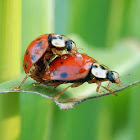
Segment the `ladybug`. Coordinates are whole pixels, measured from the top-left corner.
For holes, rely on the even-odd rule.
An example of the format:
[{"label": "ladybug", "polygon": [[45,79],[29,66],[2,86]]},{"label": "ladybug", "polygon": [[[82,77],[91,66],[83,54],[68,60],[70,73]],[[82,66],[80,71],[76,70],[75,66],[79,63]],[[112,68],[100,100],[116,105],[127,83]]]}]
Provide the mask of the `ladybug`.
[{"label": "ladybug", "polygon": [[52,33],[50,34],[45,34],[38,37],[30,43],[28,47],[25,52],[23,63],[23,68],[24,66],[25,73],[27,73],[29,72],[31,67],[42,58],[43,60],[44,58],[44,63],[47,63],[48,60],[55,55],[62,55],[62,54],[64,50],[69,52],[71,54],[77,53],[77,50],[76,45],[72,40],[65,36],[60,35]]},{"label": "ladybug", "polygon": [[27,48],[25,52],[23,63],[24,70],[27,75],[26,76],[19,87],[13,89],[20,89],[23,84],[28,77],[32,77],[35,80],[41,83],[42,81],[41,75],[44,69],[50,68],[49,67],[49,63],[54,56],[56,55],[60,56],[63,55],[63,51],[65,51],[71,55],[72,55],[78,52],[77,51],[76,44],[69,38],[63,35],[61,35],[52,33],[50,34],[45,34],[38,37],[31,42]]},{"label": "ladybug", "polygon": [[[99,91],[100,87],[102,87],[113,94],[116,95],[112,89],[109,89],[111,84],[112,83],[116,83],[117,86],[121,87],[123,84],[120,80],[119,74],[116,72],[111,70],[102,64],[98,63],[98,61],[90,57],[85,54],[75,54],[73,55],[65,54],[66,58],[65,59],[61,56],[56,58],[51,62],[49,66],[50,66],[49,69],[45,70],[43,74],[42,79],[46,82],[42,84],[44,84],[48,86],[52,86],[55,88],[60,85],[63,84],[70,83],[74,83],[64,89],[57,95],[52,99],[57,100],[62,93],[63,93],[70,87],[72,88],[77,87],[81,85],[86,82],[90,83],[88,84],[95,83],[98,85],[96,91],[96,92],[101,93],[103,92]],[[109,81],[109,83],[107,86],[107,87],[101,85],[102,81],[103,83],[105,81]],[[49,70],[49,74],[48,72]]]}]

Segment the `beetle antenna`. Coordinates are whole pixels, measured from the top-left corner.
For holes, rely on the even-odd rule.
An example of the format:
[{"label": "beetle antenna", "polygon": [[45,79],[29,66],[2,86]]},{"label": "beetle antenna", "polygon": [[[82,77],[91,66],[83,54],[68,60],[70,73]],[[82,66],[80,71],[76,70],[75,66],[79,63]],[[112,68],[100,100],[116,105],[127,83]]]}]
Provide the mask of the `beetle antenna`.
[{"label": "beetle antenna", "polygon": [[130,74],[125,74],[127,75],[119,76],[119,78],[127,77],[125,76],[130,76]]},{"label": "beetle antenna", "polygon": [[[119,81],[119,82],[115,84],[119,87],[125,86],[125,84],[123,82]],[[126,76],[130,76],[130,74],[126,74],[128,75],[119,76],[118,79],[122,78]]]},{"label": "beetle antenna", "polygon": [[82,48],[76,48],[78,49],[85,50]]},{"label": "beetle antenna", "polygon": [[118,82],[120,83],[116,83],[116,86],[121,87],[126,85],[122,82]]}]

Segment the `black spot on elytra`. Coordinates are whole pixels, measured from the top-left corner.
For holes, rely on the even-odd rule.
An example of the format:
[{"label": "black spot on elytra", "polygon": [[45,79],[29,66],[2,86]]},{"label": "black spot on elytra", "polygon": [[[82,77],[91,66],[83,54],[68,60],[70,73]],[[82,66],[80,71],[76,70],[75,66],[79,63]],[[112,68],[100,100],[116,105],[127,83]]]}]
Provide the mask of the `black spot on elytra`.
[{"label": "black spot on elytra", "polygon": [[26,63],[25,66],[24,65],[25,69],[27,69]]},{"label": "black spot on elytra", "polygon": [[34,62],[36,60],[36,56],[35,55],[31,55],[31,58]]},{"label": "black spot on elytra", "polygon": [[60,62],[60,64],[63,64],[63,62]]},{"label": "black spot on elytra", "polygon": [[26,56],[29,52],[29,50],[26,50]]},{"label": "black spot on elytra", "polygon": [[38,38],[36,40],[38,41],[42,38]]},{"label": "black spot on elytra", "polygon": [[37,47],[40,47],[42,43],[43,42],[38,42],[37,45]]},{"label": "black spot on elytra", "polygon": [[60,78],[67,78],[67,73],[65,72],[63,74],[62,72],[60,76],[62,77]]},{"label": "black spot on elytra", "polygon": [[25,69],[27,69],[28,61],[25,61],[25,66],[24,64]]}]

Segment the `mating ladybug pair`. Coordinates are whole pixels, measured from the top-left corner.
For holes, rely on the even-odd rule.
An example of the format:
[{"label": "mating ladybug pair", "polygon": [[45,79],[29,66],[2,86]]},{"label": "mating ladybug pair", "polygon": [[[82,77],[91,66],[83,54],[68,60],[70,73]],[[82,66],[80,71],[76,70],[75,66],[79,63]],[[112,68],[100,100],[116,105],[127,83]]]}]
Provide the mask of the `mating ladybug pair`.
[{"label": "mating ladybug pair", "polygon": [[[46,34],[41,36],[37,38],[33,41],[31,43],[28,47],[25,53],[24,58],[23,65],[26,75],[26,76],[18,88],[13,88],[16,89],[20,89],[28,77],[31,77],[39,83],[32,83],[35,85],[39,84],[43,84],[48,86],[52,86],[55,88],[62,84],[68,83],[72,83],[73,84],[69,86],[64,89],[58,94],[53,98],[53,99],[57,100],[61,94],[65,92],[69,87],[77,87],[81,85],[86,82],[90,83],[88,84],[95,83],[98,85],[96,91],[96,92],[101,93],[103,93],[99,91],[100,87],[101,87],[105,89],[113,94],[115,94],[113,90],[111,89],[110,88],[111,83],[116,83],[116,85],[120,87],[120,86],[124,85],[120,80],[119,74],[117,72],[109,70],[107,67],[101,64],[96,60],[92,58],[87,55],[78,53],[75,43],[69,38],[65,36],[52,33],[53,34]],[[100,84],[105,81],[110,81],[106,88]]]}]

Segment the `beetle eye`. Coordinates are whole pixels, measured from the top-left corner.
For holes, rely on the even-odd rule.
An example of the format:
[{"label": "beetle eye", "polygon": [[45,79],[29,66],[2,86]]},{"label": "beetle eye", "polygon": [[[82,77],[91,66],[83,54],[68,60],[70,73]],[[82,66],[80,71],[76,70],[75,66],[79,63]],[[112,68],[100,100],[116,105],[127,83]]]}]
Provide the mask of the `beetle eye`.
[{"label": "beetle eye", "polygon": [[62,39],[62,36],[58,36],[59,39]]},{"label": "beetle eye", "polygon": [[109,71],[107,74],[107,78],[112,82],[115,83],[115,80],[119,78],[119,74],[118,73],[113,71]]},{"label": "beetle eye", "polygon": [[52,39],[57,39],[57,37],[52,37]]},{"label": "beetle eye", "polygon": [[66,44],[66,48],[69,52],[72,48],[72,40],[68,40],[67,42],[66,40],[65,46]]}]

